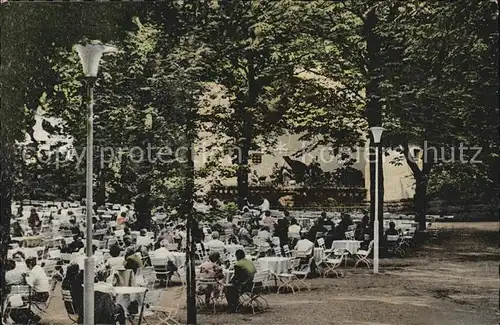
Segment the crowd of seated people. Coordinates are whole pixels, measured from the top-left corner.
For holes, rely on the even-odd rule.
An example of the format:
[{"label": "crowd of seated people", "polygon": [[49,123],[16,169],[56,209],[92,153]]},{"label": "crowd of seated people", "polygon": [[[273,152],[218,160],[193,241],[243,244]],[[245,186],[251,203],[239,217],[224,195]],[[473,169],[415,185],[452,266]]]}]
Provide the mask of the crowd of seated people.
[{"label": "crowd of seated people", "polygon": [[[16,252],[12,259],[7,260],[5,266],[5,283],[7,292],[10,292],[12,285],[29,285],[31,288],[30,298],[32,303],[41,302],[46,302],[49,297],[50,287],[49,279],[43,267],[37,264],[37,259],[34,257],[30,257],[25,260],[23,252]],[[16,324],[35,323],[39,322],[40,317],[31,310],[19,309],[15,309],[11,311],[10,317]]]}]

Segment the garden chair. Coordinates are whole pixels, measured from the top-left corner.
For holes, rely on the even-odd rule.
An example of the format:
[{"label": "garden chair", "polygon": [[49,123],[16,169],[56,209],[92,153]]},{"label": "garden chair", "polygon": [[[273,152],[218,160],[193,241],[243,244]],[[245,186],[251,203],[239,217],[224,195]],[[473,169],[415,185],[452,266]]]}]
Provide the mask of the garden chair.
[{"label": "garden chair", "polygon": [[171,291],[177,290],[171,300],[173,302],[168,306],[159,305],[160,300],[163,293],[169,294],[167,293],[170,291],[160,290],[147,291],[144,301],[144,310],[142,314],[142,319],[146,324],[155,325],[180,325],[180,321],[175,320],[179,312],[181,301],[185,301],[185,286],[173,288]]},{"label": "garden chair", "polygon": [[279,294],[281,289],[284,288],[289,288],[291,289],[293,294],[295,294],[295,289],[296,287],[298,291],[300,291],[300,287],[295,283],[299,280],[298,279],[296,274],[294,274],[294,270],[296,270],[299,268],[301,259],[297,258],[296,258],[292,260],[292,269],[287,273],[282,273],[277,275],[278,279],[283,283],[278,287],[277,292]]},{"label": "garden chair", "polygon": [[236,309],[237,312],[244,308],[251,308],[254,315],[256,311],[263,311],[268,310],[269,306],[265,298],[261,294],[262,290],[264,287],[264,283],[268,280],[269,274],[265,272],[257,272],[254,277],[251,290],[248,292],[244,292],[240,297],[240,302]]},{"label": "garden chair", "polygon": [[359,263],[364,263],[368,266],[366,267],[371,267],[371,263],[369,259],[368,258],[371,253],[372,250],[374,245],[374,241],[372,240],[369,244],[368,249],[366,250],[359,250],[355,253],[355,257],[357,260],[355,264],[355,267],[357,267]]},{"label": "garden chair", "polygon": [[325,243],[325,239],[323,238],[318,238],[317,240],[318,246],[324,250],[325,254],[329,254],[333,252],[333,250],[331,249],[327,249]]},{"label": "garden chair", "polygon": [[345,231],[345,236],[346,240],[355,240],[355,231],[347,231],[346,233]]},{"label": "garden chair", "polygon": [[150,256],[151,259],[151,263],[153,267],[154,273],[157,281],[161,283],[165,282],[165,285],[168,286],[171,280],[172,272],[169,271],[167,267],[169,261],[168,257],[157,257],[153,255]]},{"label": "garden chair", "polygon": [[54,275],[57,263],[57,262],[58,261],[49,259],[42,262],[42,266],[47,276],[47,277],[52,278],[53,274]]},{"label": "garden chair", "polygon": [[288,245],[284,245],[283,247],[284,255],[285,257],[292,258],[292,253]]},{"label": "garden chair", "polygon": [[344,254],[341,254],[337,255],[334,251],[334,253],[327,256],[321,263],[325,268],[326,269],[323,273],[323,277],[326,277],[328,273],[334,273],[337,277],[342,276],[344,274],[340,271],[337,272],[338,267],[340,266],[344,257]]},{"label": "garden chair", "polygon": [[46,301],[40,302],[33,302],[33,305],[40,311],[44,313],[46,313],[46,311],[49,307],[51,302],[55,295],[55,289],[57,285],[57,280],[53,276],[50,280],[50,288],[49,295]]},{"label": "garden chair", "polygon": [[402,247],[400,237],[399,235],[387,235],[386,238],[387,248],[387,252],[392,255],[398,257],[404,257],[406,253],[404,248]]},{"label": "garden chair", "polygon": [[300,267],[300,259],[295,259],[299,261],[299,264],[294,269],[291,273],[296,277],[296,281],[298,290],[300,293],[300,284],[302,284],[306,287],[307,287],[310,292],[311,288],[309,284],[305,281],[311,271],[311,266],[314,261],[315,263],[315,261],[314,257],[311,257],[307,265],[307,268],[301,270]]},{"label": "garden chair", "polygon": [[13,285],[9,294],[6,298],[4,302],[3,311],[4,312],[2,316],[3,323],[9,323],[10,316],[11,310],[22,310],[31,311],[31,287],[27,285]]}]

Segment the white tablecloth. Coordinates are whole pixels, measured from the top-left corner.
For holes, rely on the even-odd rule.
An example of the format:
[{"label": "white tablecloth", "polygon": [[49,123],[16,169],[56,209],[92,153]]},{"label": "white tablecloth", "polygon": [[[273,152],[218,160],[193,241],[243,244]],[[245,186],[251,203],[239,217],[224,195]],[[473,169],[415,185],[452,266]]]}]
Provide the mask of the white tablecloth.
[{"label": "white tablecloth", "polygon": [[31,248],[36,247],[41,245],[43,241],[42,237],[38,236],[27,236],[23,237],[11,237],[11,241],[13,241],[17,242],[24,248]]},{"label": "white tablecloth", "polygon": [[169,258],[177,267],[181,267],[185,265],[186,258],[186,254],[181,252],[170,252],[169,254]]},{"label": "white tablecloth", "polygon": [[291,258],[281,257],[264,257],[259,259],[258,258],[257,262],[260,263],[260,268],[263,270],[269,270],[273,273],[278,274],[284,273],[288,273],[288,270],[292,268]]},{"label": "white tablecloth", "polygon": [[166,259],[172,261],[173,264],[179,268],[179,267],[184,266],[186,259],[186,254],[182,252],[165,252],[167,253],[158,254],[154,254],[154,255],[151,260],[154,265],[157,259],[163,260],[161,259]]},{"label": "white tablecloth", "polygon": [[360,247],[360,246],[362,242],[361,241],[351,240],[340,240],[338,241],[333,241],[332,245],[332,249],[335,250],[342,250],[344,249],[348,251],[352,254],[356,253]]},{"label": "white tablecloth", "polygon": [[245,251],[243,245],[235,244],[231,244],[233,245],[226,245],[225,247],[226,249],[229,253],[234,255],[235,254],[237,250],[241,250]]},{"label": "white tablecloth", "polygon": [[132,301],[137,301],[139,304],[139,312],[146,288],[142,287],[113,287],[116,294],[116,303],[122,305],[126,310]]}]

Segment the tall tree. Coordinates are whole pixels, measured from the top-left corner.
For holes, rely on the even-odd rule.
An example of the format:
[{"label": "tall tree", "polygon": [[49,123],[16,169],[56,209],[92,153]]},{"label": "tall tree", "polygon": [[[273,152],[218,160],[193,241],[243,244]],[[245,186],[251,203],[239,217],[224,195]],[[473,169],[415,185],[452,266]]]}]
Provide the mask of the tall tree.
[{"label": "tall tree", "polygon": [[[494,174],[498,167],[498,132],[498,106],[497,61],[492,58],[498,58],[498,3],[490,1],[459,1],[452,3],[424,3],[416,1],[398,2],[398,13],[379,28],[385,39],[381,74],[384,79],[382,86],[385,109],[384,113],[391,127],[386,136],[388,144],[399,149],[412,171],[415,181],[415,211],[421,229],[425,229],[429,189],[429,183],[433,174],[437,177],[445,171],[457,171],[457,165],[474,174],[476,180],[484,179],[493,184],[498,176]],[[420,155],[411,150],[412,144],[420,147]],[[475,150],[469,147],[481,147],[481,153],[475,158]],[[473,158],[483,163],[473,163]]]},{"label": "tall tree", "polygon": [[[298,4],[296,10],[302,13],[302,19],[297,21],[299,31],[305,45],[302,50],[309,54],[303,57],[302,66],[317,82],[318,93],[308,101],[314,103],[319,96],[329,97],[330,103],[326,105],[305,105],[294,114],[309,117],[300,124],[295,123],[295,130],[309,133],[309,138],[320,138],[316,145],[326,145],[334,148],[332,153],[339,154],[338,147],[349,147],[354,150],[364,147],[369,126],[383,126],[383,106],[381,101],[380,72],[382,39],[377,27],[387,17],[380,14],[381,3],[376,1],[361,1],[353,0],[341,2],[319,1]],[[380,180],[378,189],[375,188],[375,165],[374,152],[371,152],[369,161],[370,167],[370,209],[373,222],[375,210],[375,191],[379,191],[379,220],[382,221],[383,197],[383,172],[379,173]],[[380,170],[383,155],[379,154]],[[319,115],[326,118],[314,118]]]},{"label": "tall tree", "polygon": [[[117,26],[121,26],[124,10],[131,8],[120,4],[110,5],[85,6],[85,4],[69,4],[8,2],[1,5],[2,41],[1,53],[2,57],[1,74],[2,100],[0,120],[2,124],[1,131],[1,154],[2,170],[0,187],[1,201],[1,222],[2,242],[0,254],[1,261],[5,260],[8,247],[11,211],[10,212],[16,175],[14,162],[22,160],[16,154],[16,141],[24,141],[26,131],[30,134],[35,120],[33,115],[39,104],[39,100],[49,84],[54,82],[49,75],[50,67],[45,59],[47,54],[53,50],[55,45],[68,46],[85,34],[93,38],[99,38],[105,40],[111,35],[117,32]],[[4,284],[2,266],[1,283]],[[2,289],[2,298],[5,291]],[[23,47],[23,51],[18,50]]]},{"label": "tall tree", "polygon": [[[177,49],[175,44],[157,23],[144,23],[135,17],[136,30],[118,45],[121,50],[120,54],[102,60],[101,75],[96,86],[96,98],[95,141],[97,148],[96,162],[108,176],[108,180],[116,187],[117,192],[124,191],[129,194],[135,205],[135,209],[138,215],[138,226],[148,228],[151,215],[151,210],[154,205],[165,204],[180,205],[182,200],[162,202],[166,199],[165,193],[179,191],[182,183],[172,181],[182,175],[181,165],[174,153],[185,144],[182,128],[185,119],[182,107],[184,99],[176,94],[184,81],[176,78],[174,73],[179,62],[170,59]],[[65,50],[58,56],[53,58],[54,71],[60,76],[49,104],[48,113],[55,116],[60,116],[64,119],[66,131],[74,137],[76,148],[83,148],[85,139],[85,127],[83,123],[81,105],[81,84],[77,56]]]},{"label": "tall tree", "polygon": [[294,74],[294,53],[286,51],[294,39],[293,32],[288,29],[290,23],[285,20],[286,9],[282,7],[282,3],[271,1],[223,1],[200,6],[200,13],[203,23],[196,29],[196,37],[211,50],[210,63],[212,67],[207,76],[206,81],[211,81],[220,86],[223,98],[228,98],[229,105],[217,105],[201,117],[207,122],[208,132],[225,135],[222,145],[228,153],[234,153],[234,161],[238,166],[236,174],[238,186],[238,203],[241,207],[248,196],[248,167],[249,153],[253,150],[259,150],[259,143],[273,143],[286,125],[283,115],[295,86],[300,81]]}]

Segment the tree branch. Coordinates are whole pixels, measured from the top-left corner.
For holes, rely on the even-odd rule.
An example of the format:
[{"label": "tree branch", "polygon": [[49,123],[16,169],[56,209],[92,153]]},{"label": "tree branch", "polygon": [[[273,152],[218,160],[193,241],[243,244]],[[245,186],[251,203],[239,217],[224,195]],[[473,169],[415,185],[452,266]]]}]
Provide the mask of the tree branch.
[{"label": "tree branch", "polygon": [[408,141],[403,141],[401,145],[402,145],[403,149],[403,153],[409,166],[413,173],[416,179],[417,179],[421,178],[423,173],[422,172],[419,168],[417,162],[416,164],[416,159],[410,152],[409,148]]}]

